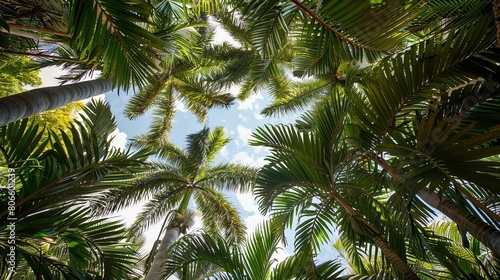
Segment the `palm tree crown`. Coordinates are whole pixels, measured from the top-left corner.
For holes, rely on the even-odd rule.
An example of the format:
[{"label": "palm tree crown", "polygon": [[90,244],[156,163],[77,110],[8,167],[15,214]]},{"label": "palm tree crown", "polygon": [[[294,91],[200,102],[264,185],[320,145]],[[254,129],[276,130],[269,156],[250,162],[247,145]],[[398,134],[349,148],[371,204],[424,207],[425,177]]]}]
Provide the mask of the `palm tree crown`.
[{"label": "palm tree crown", "polygon": [[[224,128],[216,127],[211,131],[206,127],[199,132],[188,135],[186,149],[181,149],[172,143],[168,143],[155,147],[159,161],[154,164],[154,168],[137,181],[132,187],[119,188],[103,194],[96,202],[100,213],[104,214],[119,210],[131,204],[140,202],[146,197],[150,197],[149,201],[144,205],[132,227],[137,232],[142,232],[151,225],[164,219],[173,210],[178,213],[182,213],[194,202],[195,207],[200,212],[204,230],[208,232],[220,232],[229,240],[240,242],[245,239],[245,227],[236,209],[230,201],[223,195],[222,191],[249,192],[254,184],[256,169],[251,167],[235,164],[222,163],[213,164],[216,155],[230,139],[224,136]],[[108,197],[113,197],[113,201],[107,201]]]}]

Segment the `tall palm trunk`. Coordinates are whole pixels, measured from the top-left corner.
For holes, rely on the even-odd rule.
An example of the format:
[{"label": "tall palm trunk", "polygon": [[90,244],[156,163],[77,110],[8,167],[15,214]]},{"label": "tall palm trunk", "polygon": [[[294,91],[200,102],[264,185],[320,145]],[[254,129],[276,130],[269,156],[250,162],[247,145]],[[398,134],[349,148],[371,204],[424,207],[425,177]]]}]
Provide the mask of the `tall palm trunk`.
[{"label": "tall palm trunk", "polygon": [[[417,194],[421,199],[429,205],[440,211],[445,215],[456,223],[458,227],[468,232],[479,241],[486,246],[496,255],[500,256],[500,231],[499,231],[485,222],[469,213],[469,212],[462,208],[452,201],[444,197],[440,197],[437,193],[431,191],[427,188],[422,188]],[[398,181],[400,181],[404,179],[402,175],[400,174],[382,158],[376,158],[379,165],[387,171],[392,177]]]},{"label": "tall palm trunk", "polygon": [[444,197],[441,197],[436,193],[425,188],[418,192],[418,196],[424,201],[431,206],[442,212],[445,215],[452,220],[461,228],[465,230],[490,249],[495,255],[500,256],[500,232],[485,222],[472,215],[468,212],[449,199]]},{"label": "tall palm trunk", "polygon": [[56,109],[72,102],[96,96],[108,92],[112,89],[112,85],[111,81],[100,78],[99,79],[61,86],[50,87],[34,89],[29,91],[18,94],[8,96],[0,99],[0,127],[18,120],[23,119],[48,110]]},{"label": "tall palm trunk", "polygon": [[164,259],[167,254],[168,250],[175,241],[179,238],[181,231],[180,227],[168,227],[166,232],[162,239],[159,247],[154,257],[150,268],[146,276],[145,280],[156,280],[160,279],[161,271],[161,267],[163,263]]},{"label": "tall palm trunk", "polygon": [[[351,207],[349,203],[343,199],[338,192],[334,190],[332,193],[333,196],[343,207],[352,217],[351,223],[356,223],[358,226],[353,225],[353,227],[357,232],[370,238],[390,261],[397,271],[402,275],[404,279],[409,280],[419,280],[419,278],[407,264],[387,243],[386,239],[381,237],[380,232],[370,224],[363,218],[360,219],[355,217],[359,217],[357,211]],[[364,227],[359,226],[359,223],[364,224]]]},{"label": "tall palm trunk", "polygon": [[497,29],[497,46],[500,46],[500,0],[493,0],[493,8],[495,20],[496,25]]},{"label": "tall palm trunk", "polygon": [[419,278],[408,266],[392,248],[390,248],[385,239],[379,236],[371,238],[377,246],[383,253],[391,262],[394,266],[402,275],[404,279],[411,280],[419,280]]}]

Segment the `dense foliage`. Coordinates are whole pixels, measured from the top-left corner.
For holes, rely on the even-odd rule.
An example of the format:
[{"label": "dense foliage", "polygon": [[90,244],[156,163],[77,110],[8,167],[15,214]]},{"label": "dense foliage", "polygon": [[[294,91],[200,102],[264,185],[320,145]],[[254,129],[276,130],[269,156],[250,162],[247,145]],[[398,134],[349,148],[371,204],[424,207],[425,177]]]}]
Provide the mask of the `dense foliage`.
[{"label": "dense foliage", "polygon": [[[147,272],[146,280],[176,275],[182,279],[494,279],[500,278],[500,164],[497,159],[500,152],[500,100],[499,1],[407,1],[403,0],[309,1],[286,0],[114,1],[0,1],[0,63],[12,55],[32,57],[38,66],[61,65],[69,69],[67,80],[78,79],[91,72],[100,71],[102,78],[86,83],[89,95],[117,86],[136,92],[125,110],[128,118],[136,118],[152,108],[154,112],[149,131],[131,140],[136,152],[111,149],[108,137],[115,127],[107,106],[100,103],[88,104],[81,119],[59,134],[13,117],[9,124],[0,128],[0,147],[7,162],[2,174],[17,173],[15,187],[1,189],[2,202],[0,252],[3,256],[2,276],[20,277],[21,273],[37,279],[134,279]],[[229,107],[236,98],[227,92],[233,85],[240,85],[239,100],[263,90],[273,98],[262,114],[275,117],[298,112],[302,115],[293,125],[264,125],[253,133],[252,145],[269,148],[266,164],[257,171],[243,166],[210,163],[228,141],[221,128],[207,129],[188,135],[186,151],[177,147],[168,138],[176,102],[181,102],[203,122],[210,107]],[[271,218],[244,242],[244,226],[235,209],[220,191],[247,191],[252,190],[262,212]],[[125,241],[162,219],[164,237],[144,262]],[[91,215],[105,215],[150,197],[130,232],[119,223]],[[23,113],[6,110],[9,104],[20,108],[44,93],[32,91],[16,99],[0,99],[0,114],[30,116],[29,110]],[[272,258],[288,229],[294,230],[294,255],[275,265]],[[67,87],[53,88],[45,103],[63,104],[66,99],[76,100],[84,90],[75,85],[70,92]],[[192,198],[202,214],[205,231],[185,234],[190,223],[188,207]],[[232,46],[211,44],[213,22],[221,24],[238,43]],[[316,257],[323,245],[337,248],[344,260],[319,263]],[[16,245],[12,251],[9,240],[9,200],[16,200]],[[145,165],[146,155],[154,153],[160,161]],[[14,265],[9,264],[11,251],[16,252]]]}]

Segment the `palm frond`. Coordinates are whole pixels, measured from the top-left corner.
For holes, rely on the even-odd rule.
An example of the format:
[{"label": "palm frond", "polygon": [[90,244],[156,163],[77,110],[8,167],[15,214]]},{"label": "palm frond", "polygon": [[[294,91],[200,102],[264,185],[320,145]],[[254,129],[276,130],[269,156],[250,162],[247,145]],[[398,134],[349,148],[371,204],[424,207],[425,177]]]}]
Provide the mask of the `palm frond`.
[{"label": "palm frond", "polygon": [[165,264],[165,272],[164,277],[171,275],[176,271],[180,269],[184,266],[194,262],[210,262],[222,269],[222,274],[231,275],[238,278],[245,275],[244,267],[239,257],[241,250],[231,243],[227,243],[223,237],[215,235],[199,234],[187,235],[174,245],[172,249],[172,254]]},{"label": "palm frond", "polygon": [[[144,161],[148,154],[144,151],[133,152],[124,152],[110,147],[110,141],[107,136],[114,130],[115,124],[109,110],[109,105],[99,102],[92,102],[84,110],[82,117],[82,122],[77,122],[69,128],[70,133],[60,132],[60,137],[53,133],[49,148],[42,154],[34,148],[35,153],[39,153],[38,158],[29,158],[34,155],[25,152],[25,147],[12,146],[12,140],[16,140],[18,136],[33,132],[36,126],[26,126],[26,120],[11,126],[23,130],[17,130],[17,137],[15,134],[5,135],[13,138],[5,142],[4,150],[9,151],[17,150],[13,153],[29,157],[22,160],[23,164],[17,175],[22,186],[18,191],[17,207],[19,217],[31,214],[37,211],[43,211],[66,204],[68,200],[74,203],[83,203],[94,193],[108,189],[134,177],[136,173],[144,170]],[[25,141],[39,141],[39,136],[33,134],[31,138],[19,141],[22,145]],[[39,150],[48,147],[41,145]],[[1,217],[7,209],[3,209]],[[8,125],[5,131],[9,131]],[[25,143],[29,147],[29,142]]]},{"label": "palm frond", "polygon": [[306,109],[310,109],[311,105],[318,102],[328,95],[329,92],[333,92],[333,81],[326,78],[319,78],[317,79],[294,83],[288,82],[287,87],[281,86],[276,87],[277,91],[275,94],[270,93],[275,96],[272,104],[263,109],[261,113],[267,116],[281,116],[292,113],[304,112]]},{"label": "palm frond", "polygon": [[228,240],[232,240],[235,242],[240,243],[245,239],[246,231],[245,233],[246,228],[235,206],[225,197],[219,192],[213,189],[205,188],[199,191],[194,194],[196,204],[201,213],[202,217],[203,227],[206,232],[218,232]]},{"label": "palm frond", "polygon": [[123,209],[129,206],[143,202],[147,198],[160,195],[168,197],[170,196],[174,197],[183,192],[182,186],[187,183],[183,177],[175,170],[165,168],[158,170],[152,170],[146,173],[138,174],[141,178],[125,181],[118,188],[112,189],[101,193],[91,199],[91,208],[100,215],[107,215]]},{"label": "palm frond", "polygon": [[298,252],[309,249],[316,253],[323,244],[329,241],[333,232],[331,225],[336,224],[338,217],[335,216],[335,211],[332,211],[333,205],[333,201],[327,201],[323,200],[322,203],[312,203],[308,209],[304,209],[300,212],[299,219],[300,222],[297,228],[295,236],[295,250]]},{"label": "palm frond", "polygon": [[456,30],[435,37],[410,47],[407,51],[382,61],[377,71],[376,84],[369,82],[363,82],[363,88],[370,93],[365,96],[366,108],[355,114],[367,131],[383,139],[392,128],[401,126],[410,118],[415,116],[414,110],[422,109],[423,110],[435,108],[440,96],[446,94],[449,89],[465,84],[480,77],[473,72],[464,70],[462,65],[477,55],[491,47],[494,41],[494,32],[489,26],[488,21],[484,20],[473,27]]},{"label": "palm frond", "polygon": [[149,23],[147,17],[151,12],[151,6],[142,0],[130,1],[125,5],[117,5],[112,1],[98,1],[78,0],[71,3],[68,23],[69,31],[72,36],[71,45],[81,53],[80,59],[97,64],[101,61],[103,66],[102,73],[103,77],[112,79],[115,85],[119,85],[127,89],[134,85],[140,88],[144,87],[157,68],[153,60],[156,56],[155,50],[160,50],[163,42],[140,25]]},{"label": "palm frond", "polygon": [[44,129],[41,129],[38,124],[34,123],[34,122],[30,124],[28,120],[24,118],[24,120],[9,124],[0,128],[0,144],[2,153],[7,163],[9,163],[11,168],[18,168],[29,161],[36,162],[36,158],[40,156],[49,142],[47,137],[44,138]]},{"label": "palm frond", "polygon": [[255,183],[256,175],[258,171],[256,168],[248,166],[244,166],[237,164],[219,164],[206,170],[206,174],[204,178],[197,182],[197,184],[223,191],[230,191],[243,193],[251,191]]},{"label": "palm frond", "polygon": [[[384,150],[400,158],[404,157],[412,161],[412,170],[405,173],[407,180],[404,185],[417,184],[422,187],[429,185],[429,189],[446,188],[451,184],[460,185],[456,178],[461,178],[498,193],[494,183],[498,178],[498,169],[499,163],[480,160],[499,153],[499,147],[492,146],[488,147],[484,146],[499,138],[500,134],[496,128],[492,128],[480,135],[469,137],[468,132],[472,129],[473,124],[468,125],[461,129],[456,129],[460,121],[449,122],[445,120],[437,121],[438,111],[422,121],[419,126],[416,137],[416,146],[411,148],[404,144],[397,148],[393,145],[382,145]],[[421,176],[423,171],[426,176]]]},{"label": "palm frond", "polygon": [[[61,278],[76,279],[84,275],[93,275],[105,279],[121,279],[138,275],[134,268],[138,254],[127,246],[130,244],[125,241],[130,237],[127,230],[120,222],[103,219],[91,219],[88,210],[74,208],[70,210],[65,206],[55,210],[34,213],[30,216],[20,218],[16,222],[16,249],[18,261],[20,268],[48,279]],[[3,226],[2,231],[8,229]]]},{"label": "palm frond", "polygon": [[127,118],[131,119],[135,119],[140,116],[144,115],[146,111],[155,105],[155,100],[160,93],[167,95],[167,96],[173,94],[168,90],[170,89],[168,81],[168,77],[158,77],[141,91],[133,95],[129,100],[126,106],[124,111]]},{"label": "palm frond", "polygon": [[187,192],[183,189],[175,189],[170,192],[165,192],[154,196],[150,199],[143,205],[134,222],[131,227],[131,230],[135,233],[141,233],[145,231],[153,225],[159,222],[169,213],[178,206],[179,202],[185,197],[189,197],[191,193]]}]

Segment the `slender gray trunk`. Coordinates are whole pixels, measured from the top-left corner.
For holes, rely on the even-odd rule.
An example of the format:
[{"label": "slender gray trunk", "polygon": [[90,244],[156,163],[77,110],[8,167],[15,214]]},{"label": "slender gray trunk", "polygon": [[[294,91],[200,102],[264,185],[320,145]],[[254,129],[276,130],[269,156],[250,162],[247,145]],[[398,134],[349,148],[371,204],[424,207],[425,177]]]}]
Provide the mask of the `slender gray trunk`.
[{"label": "slender gray trunk", "polygon": [[108,92],[112,90],[112,81],[100,78],[95,80],[81,82],[69,85],[41,88],[34,89],[29,91],[18,94],[8,96],[0,99],[0,127],[18,120],[30,117],[36,114],[49,110],[56,109],[72,102],[90,98]]},{"label": "slender gray trunk", "polygon": [[175,241],[179,238],[180,234],[180,227],[169,227],[165,233],[162,239],[159,247],[154,257],[150,268],[144,280],[159,280],[161,275],[162,269],[162,265],[167,254],[168,250]]}]

